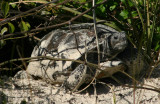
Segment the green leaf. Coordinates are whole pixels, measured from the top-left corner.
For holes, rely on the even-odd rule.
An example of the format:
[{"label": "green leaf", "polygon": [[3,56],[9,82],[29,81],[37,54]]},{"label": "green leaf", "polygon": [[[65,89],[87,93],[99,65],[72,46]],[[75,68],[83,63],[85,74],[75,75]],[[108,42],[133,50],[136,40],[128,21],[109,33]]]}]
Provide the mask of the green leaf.
[{"label": "green leaf", "polygon": [[121,10],[120,16],[124,17],[123,18],[123,19],[127,19],[128,18],[128,14],[129,14],[127,10],[123,10],[122,12]]},{"label": "green leaf", "polygon": [[38,4],[34,2],[31,2],[30,5],[32,6],[36,6]]},{"label": "green leaf", "polygon": [[129,0],[128,1],[129,7],[130,7],[134,6],[132,2]]},{"label": "green leaf", "polygon": [[114,6],[110,6],[109,10],[110,8],[110,11],[113,11],[116,7],[116,5],[112,5]]},{"label": "green leaf", "polygon": [[138,0],[138,1],[141,6],[144,5],[144,1],[142,0]]},{"label": "green leaf", "polygon": [[9,32],[12,33],[15,31],[15,28],[13,24],[12,23],[8,23],[9,28]]},{"label": "green leaf", "polygon": [[100,5],[99,8],[101,12],[101,13],[105,13],[106,9],[103,5]]},{"label": "green leaf", "polygon": [[128,23],[132,24],[131,23],[131,19],[127,19]]},{"label": "green leaf", "polygon": [[28,27],[28,29],[31,27],[29,23],[27,22],[25,22],[27,27]]},{"label": "green leaf", "polygon": [[28,31],[29,28],[28,27],[24,21],[21,21],[19,25],[20,28],[22,32],[24,31]]},{"label": "green leaf", "polygon": [[1,30],[1,35],[5,35],[3,34],[9,30],[7,29],[9,28],[5,27]]},{"label": "green leaf", "polygon": [[12,8],[15,8],[16,6],[16,4],[11,4]]},{"label": "green leaf", "polygon": [[84,3],[82,2],[86,2],[86,0],[79,0],[79,2]]},{"label": "green leaf", "polygon": [[133,17],[139,16],[138,15],[137,11],[133,11],[131,12],[132,16]]},{"label": "green leaf", "polygon": [[[119,4],[117,2],[110,2],[108,6],[109,6],[110,11],[113,11],[116,7]],[[109,6],[110,5],[110,6]]]},{"label": "green leaf", "polygon": [[158,28],[157,26],[157,31],[160,32],[160,25]]},{"label": "green leaf", "polygon": [[158,51],[160,48],[160,42],[157,42],[156,46],[155,47],[155,51]]},{"label": "green leaf", "polygon": [[126,0],[121,0],[121,2],[125,4],[126,2]]},{"label": "green leaf", "polygon": [[97,4],[101,3],[103,0],[97,0],[96,3]]},{"label": "green leaf", "polygon": [[[21,30],[21,32],[28,31],[30,27],[30,24],[27,22],[25,22],[22,20],[19,25],[19,27]],[[26,33],[25,35],[27,35]]]},{"label": "green leaf", "polygon": [[131,0],[121,0],[122,3],[126,5],[130,5],[128,6],[130,7],[134,6]]},{"label": "green leaf", "polygon": [[6,18],[9,11],[9,6],[8,2],[4,2],[4,0],[1,5],[1,9],[4,16],[4,18]]}]

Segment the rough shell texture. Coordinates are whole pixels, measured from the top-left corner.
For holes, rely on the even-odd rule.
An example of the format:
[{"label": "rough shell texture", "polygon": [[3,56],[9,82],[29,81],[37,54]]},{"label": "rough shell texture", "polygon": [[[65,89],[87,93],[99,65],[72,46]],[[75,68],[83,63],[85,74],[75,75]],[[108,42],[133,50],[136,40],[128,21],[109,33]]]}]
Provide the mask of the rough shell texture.
[{"label": "rough shell texture", "polygon": [[[55,30],[44,36],[39,43],[34,49],[32,53],[31,57],[40,56],[50,56],[56,58],[68,59],[72,59],[76,60],[79,59],[83,61],[84,61],[84,57],[86,54],[87,58],[87,61],[92,63],[97,64],[97,56],[96,40],[93,27],[93,24],[76,24],[66,28]],[[113,74],[119,70],[113,72],[112,68],[115,69],[121,68],[121,67],[120,63],[124,63],[122,61],[116,60],[112,62],[106,62],[108,59],[116,57],[116,55],[123,51],[126,47],[127,45],[127,41],[126,36],[124,32],[119,32],[110,27],[103,25],[98,24],[100,25],[97,25],[97,30],[99,43],[101,54],[100,53],[101,59],[101,64],[105,64],[103,69],[107,70],[106,73],[110,72],[111,73],[107,75],[103,75],[103,77],[110,76],[110,74]],[[28,73],[35,76],[41,77],[41,78],[51,82],[52,83],[62,83],[67,80],[67,79],[70,75],[78,75],[75,73],[77,73],[79,69],[75,68],[80,64],[74,63],[71,61],[63,61],[43,60],[37,60],[39,61],[34,61],[29,63],[27,70]]]},{"label": "rough shell texture", "polygon": [[[98,64],[97,44],[95,35],[94,33],[93,24],[77,24],[64,28],[55,30],[44,36],[38,44],[34,49],[32,53],[31,57],[42,56],[50,56],[53,58],[65,59],[80,60],[84,62],[80,64],[72,61],[58,61],[46,59],[34,60],[29,63],[27,70],[29,74],[34,76],[39,77],[54,84],[61,84],[66,89],[74,91],[78,89],[83,83],[87,83],[91,81],[95,75],[97,69],[92,66]],[[97,27],[97,32],[99,44],[100,52],[100,62],[101,70],[98,74],[96,78],[100,79],[101,78],[109,77],[120,70],[128,69],[128,73],[132,76],[136,77],[141,73],[143,69],[147,69],[148,65],[144,59],[142,53],[137,52],[137,49],[133,48],[134,47],[128,44],[125,32],[119,32],[107,26],[98,24]],[[87,67],[86,62],[93,63],[88,66]]]}]

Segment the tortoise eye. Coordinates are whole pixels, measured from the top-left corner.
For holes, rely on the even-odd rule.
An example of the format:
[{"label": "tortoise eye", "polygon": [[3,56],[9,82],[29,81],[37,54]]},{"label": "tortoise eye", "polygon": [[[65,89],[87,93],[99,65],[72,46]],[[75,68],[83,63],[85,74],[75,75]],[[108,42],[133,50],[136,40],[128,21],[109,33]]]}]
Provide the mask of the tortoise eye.
[{"label": "tortoise eye", "polygon": [[114,36],[114,39],[118,39],[118,36]]}]

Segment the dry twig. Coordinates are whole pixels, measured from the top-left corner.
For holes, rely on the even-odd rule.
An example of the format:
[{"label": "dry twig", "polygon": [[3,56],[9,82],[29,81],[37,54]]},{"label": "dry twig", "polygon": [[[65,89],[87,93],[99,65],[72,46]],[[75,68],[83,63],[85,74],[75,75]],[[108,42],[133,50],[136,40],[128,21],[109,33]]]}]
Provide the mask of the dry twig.
[{"label": "dry twig", "polygon": [[[14,36],[22,34],[34,32],[39,31],[43,31],[44,30],[53,28],[65,25],[66,24],[68,24],[73,21],[87,13],[92,10],[92,9],[97,7],[106,2],[108,1],[106,0],[104,0],[104,1],[87,10],[76,16],[65,22],[58,24],[45,27],[38,28],[27,31],[22,32],[18,32],[10,34],[5,34],[7,35],[0,36],[0,40],[3,39],[7,38],[11,36]],[[11,19],[7,20],[9,19],[0,22],[0,23],[4,23],[5,21],[5,23],[15,18],[16,17],[13,18],[12,16]],[[22,15],[21,13],[20,17]],[[24,13],[26,13],[25,11]],[[28,11],[27,12],[28,14]]]}]

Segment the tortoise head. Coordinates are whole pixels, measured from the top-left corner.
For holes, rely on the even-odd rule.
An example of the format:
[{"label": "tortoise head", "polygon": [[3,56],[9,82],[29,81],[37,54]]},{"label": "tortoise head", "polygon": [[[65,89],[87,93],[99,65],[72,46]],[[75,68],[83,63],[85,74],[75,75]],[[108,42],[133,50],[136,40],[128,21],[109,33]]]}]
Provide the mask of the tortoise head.
[{"label": "tortoise head", "polygon": [[106,44],[108,47],[106,51],[108,55],[109,56],[114,57],[125,49],[128,43],[127,40],[126,34],[123,30],[122,32],[114,32],[107,38],[108,42],[108,44]]}]

